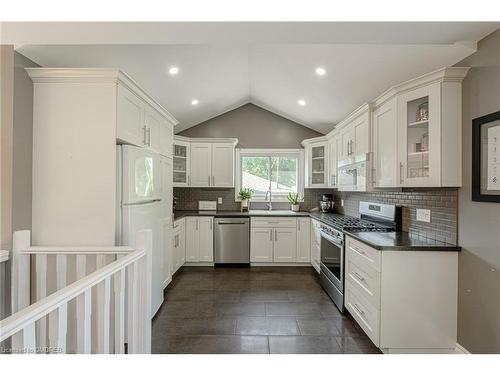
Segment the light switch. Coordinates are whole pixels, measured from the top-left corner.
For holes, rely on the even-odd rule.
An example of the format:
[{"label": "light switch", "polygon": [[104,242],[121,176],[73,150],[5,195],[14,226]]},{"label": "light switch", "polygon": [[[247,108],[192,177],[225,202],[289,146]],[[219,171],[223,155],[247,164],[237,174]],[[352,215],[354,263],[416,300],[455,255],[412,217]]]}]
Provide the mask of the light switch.
[{"label": "light switch", "polygon": [[222,204],[222,197],[218,197],[218,201],[217,199],[218,203],[218,204]]},{"label": "light switch", "polygon": [[431,210],[427,209],[418,209],[417,207],[416,216],[417,221],[420,221],[430,223],[431,221]]}]

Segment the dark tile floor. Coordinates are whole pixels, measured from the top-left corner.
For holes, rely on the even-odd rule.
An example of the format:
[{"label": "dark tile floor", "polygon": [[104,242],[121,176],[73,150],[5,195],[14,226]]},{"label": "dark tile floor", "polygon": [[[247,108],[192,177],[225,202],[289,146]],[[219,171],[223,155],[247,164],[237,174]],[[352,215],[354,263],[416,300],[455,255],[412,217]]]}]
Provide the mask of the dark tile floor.
[{"label": "dark tile floor", "polygon": [[152,353],[228,354],[233,353],[247,354],[256,353],[335,353],[381,353],[348,314],[341,314],[320,286],[317,274],[311,268],[297,267],[209,268],[184,267],[174,278],[165,293],[165,301],[153,322],[152,343]]}]

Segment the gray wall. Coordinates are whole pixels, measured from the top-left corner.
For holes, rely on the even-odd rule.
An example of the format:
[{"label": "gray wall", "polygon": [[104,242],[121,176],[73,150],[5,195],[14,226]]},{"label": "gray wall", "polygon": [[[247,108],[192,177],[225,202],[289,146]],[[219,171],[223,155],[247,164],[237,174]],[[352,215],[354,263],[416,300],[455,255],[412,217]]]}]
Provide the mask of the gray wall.
[{"label": "gray wall", "polygon": [[322,134],[252,104],[246,104],[236,109],[204,122],[183,131],[178,134],[189,137],[232,138],[239,138],[239,143],[238,147],[245,148],[299,148],[302,140],[323,135]]},{"label": "gray wall", "polygon": [[471,158],[472,130],[471,119],[500,110],[500,29],[481,41],[477,52],[457,65],[472,67],[464,81],[463,88],[463,187],[459,189],[459,209],[458,232],[459,244],[464,248],[459,257],[458,341],[460,344],[473,353],[500,353],[500,203],[471,202],[471,175],[472,167]]}]

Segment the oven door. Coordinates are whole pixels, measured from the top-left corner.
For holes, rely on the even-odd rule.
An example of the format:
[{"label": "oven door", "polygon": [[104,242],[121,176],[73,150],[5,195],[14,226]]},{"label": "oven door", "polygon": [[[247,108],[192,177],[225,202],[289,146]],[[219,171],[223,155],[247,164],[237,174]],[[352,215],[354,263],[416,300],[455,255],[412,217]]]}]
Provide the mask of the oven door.
[{"label": "oven door", "polygon": [[343,241],[335,238],[321,231],[321,270],[342,294],[344,290],[343,279],[344,281],[344,247]]}]

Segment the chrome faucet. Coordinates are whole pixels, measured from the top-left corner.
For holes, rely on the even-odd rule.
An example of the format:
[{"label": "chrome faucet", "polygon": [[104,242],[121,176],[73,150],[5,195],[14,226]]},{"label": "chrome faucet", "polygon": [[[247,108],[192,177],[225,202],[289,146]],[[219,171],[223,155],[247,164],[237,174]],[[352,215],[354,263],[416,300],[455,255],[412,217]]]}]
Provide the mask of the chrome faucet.
[{"label": "chrome faucet", "polygon": [[269,189],[266,193],[265,200],[267,202],[268,193],[269,195],[269,202],[267,204],[268,208],[268,210],[272,211],[272,195],[271,188],[269,188]]}]

